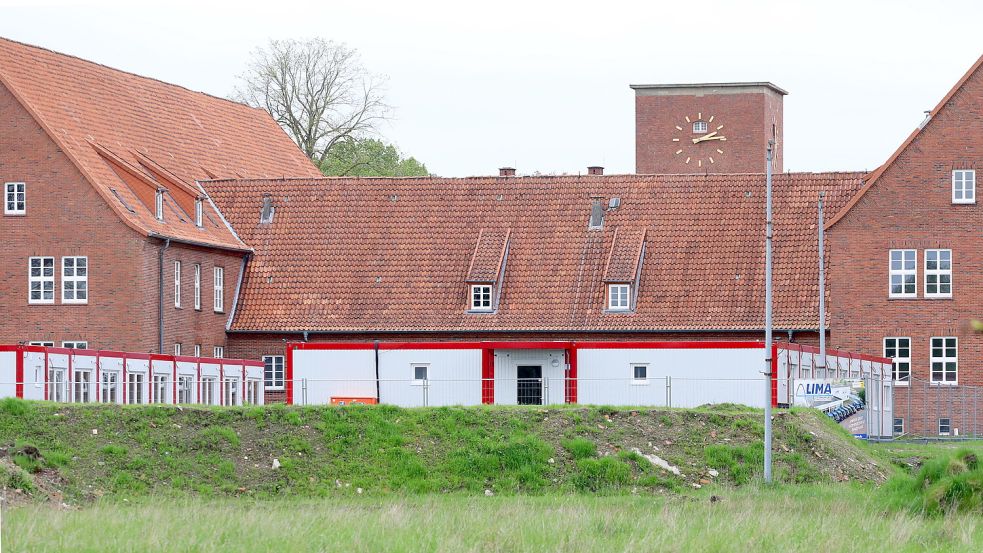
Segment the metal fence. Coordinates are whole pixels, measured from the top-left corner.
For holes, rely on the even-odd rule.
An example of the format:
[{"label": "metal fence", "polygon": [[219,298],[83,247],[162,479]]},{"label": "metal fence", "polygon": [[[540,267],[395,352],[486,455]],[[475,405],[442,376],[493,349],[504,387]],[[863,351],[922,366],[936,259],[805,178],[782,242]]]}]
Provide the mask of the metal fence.
[{"label": "metal fence", "polygon": [[666,377],[637,379],[633,378],[577,379],[555,378],[498,378],[491,379],[421,379],[417,380],[369,379],[298,379],[293,382],[293,403],[300,405],[325,404],[340,400],[377,399],[382,403],[408,407],[493,404],[508,405],[555,405],[568,403],[625,406],[694,407],[708,404],[733,403],[757,407],[763,407],[763,379],[709,379]]},{"label": "metal fence", "polygon": [[983,410],[980,405],[983,400],[983,388],[958,384],[951,382],[937,382],[916,378],[911,378],[905,381],[895,381],[894,386],[894,425],[892,434],[895,439],[976,439],[983,438]]}]

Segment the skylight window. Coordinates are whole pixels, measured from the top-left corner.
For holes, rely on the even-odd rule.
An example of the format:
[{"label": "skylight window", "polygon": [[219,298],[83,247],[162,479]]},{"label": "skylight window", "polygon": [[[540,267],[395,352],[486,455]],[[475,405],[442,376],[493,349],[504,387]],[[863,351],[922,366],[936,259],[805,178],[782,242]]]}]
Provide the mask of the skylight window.
[{"label": "skylight window", "polygon": [[199,198],[195,200],[195,225],[200,228],[203,224],[203,211],[202,200]]},{"label": "skylight window", "polygon": [[155,218],[162,221],[164,217],[163,204],[163,192],[160,188],[156,191],[155,202]]}]

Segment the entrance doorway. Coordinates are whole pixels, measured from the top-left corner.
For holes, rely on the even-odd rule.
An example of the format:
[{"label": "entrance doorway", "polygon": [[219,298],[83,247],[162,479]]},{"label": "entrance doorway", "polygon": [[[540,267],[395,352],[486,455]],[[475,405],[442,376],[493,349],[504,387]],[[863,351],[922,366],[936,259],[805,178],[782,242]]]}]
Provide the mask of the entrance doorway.
[{"label": "entrance doorway", "polygon": [[517,368],[517,403],[520,405],[541,405],[543,402],[543,391],[542,366],[536,365],[519,365]]}]

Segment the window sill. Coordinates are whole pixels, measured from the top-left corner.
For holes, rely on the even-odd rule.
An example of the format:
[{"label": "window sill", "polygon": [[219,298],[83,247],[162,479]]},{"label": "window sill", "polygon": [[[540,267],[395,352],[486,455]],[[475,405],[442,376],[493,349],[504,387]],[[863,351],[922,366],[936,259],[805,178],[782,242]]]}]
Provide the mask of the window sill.
[{"label": "window sill", "polygon": [[647,386],[651,383],[648,379],[642,380],[638,379],[640,380],[633,380],[630,385],[637,386]]},{"label": "window sill", "polygon": [[286,389],[282,386],[264,386],[265,391],[270,392],[282,392]]},{"label": "window sill", "polygon": [[919,299],[916,293],[915,295],[889,295],[887,300],[910,300]]},{"label": "window sill", "polygon": [[602,311],[605,314],[633,314],[636,310],[628,308],[624,309],[613,309],[609,308]]},{"label": "window sill", "polygon": [[467,314],[496,314],[498,310],[486,309],[471,309],[466,311]]},{"label": "window sill", "polygon": [[22,217],[26,216],[26,212],[6,212],[5,211],[4,216],[18,217]]},{"label": "window sill", "polygon": [[907,381],[900,381],[896,380],[892,382],[895,387],[909,387],[910,383]]},{"label": "window sill", "polygon": [[947,295],[933,295],[925,294],[923,299],[934,300],[944,300],[948,299],[949,300],[953,299],[953,296],[951,294]]},{"label": "window sill", "polygon": [[415,386],[424,386],[426,382],[425,380],[414,380],[410,382],[410,385]]},{"label": "window sill", "polygon": [[958,382],[930,382],[929,385],[931,387],[954,387],[958,386]]},{"label": "window sill", "polygon": [[977,201],[973,200],[953,200],[952,203],[954,205],[975,205]]},{"label": "window sill", "polygon": [[28,305],[54,305],[55,303],[53,300],[51,301],[30,301],[29,300]]}]

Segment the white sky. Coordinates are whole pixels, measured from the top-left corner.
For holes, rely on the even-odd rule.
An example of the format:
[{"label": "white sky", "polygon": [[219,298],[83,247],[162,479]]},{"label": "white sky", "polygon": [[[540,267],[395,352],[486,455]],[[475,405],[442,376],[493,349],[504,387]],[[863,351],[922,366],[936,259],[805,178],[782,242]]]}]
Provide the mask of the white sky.
[{"label": "white sky", "polygon": [[384,138],[427,164],[430,171],[447,177],[494,173],[502,165],[514,165],[521,172],[584,173],[586,165],[603,164],[608,174],[634,171],[634,105],[629,83],[770,81],[791,92],[785,99],[785,169],[794,171],[863,170],[879,166],[983,52],[983,4],[980,0],[914,1],[897,0],[737,1],[710,0],[554,2],[501,0],[488,2],[417,0],[412,1],[220,2],[178,0],[159,4],[142,2],[0,2],[0,35],[221,96],[229,96],[253,48],[272,38],[306,38],[317,35],[357,47],[370,71],[388,76],[387,101],[396,107],[395,119],[382,129]]}]

